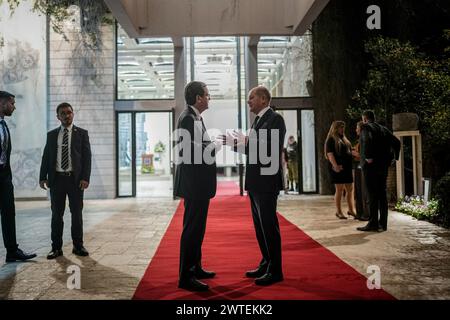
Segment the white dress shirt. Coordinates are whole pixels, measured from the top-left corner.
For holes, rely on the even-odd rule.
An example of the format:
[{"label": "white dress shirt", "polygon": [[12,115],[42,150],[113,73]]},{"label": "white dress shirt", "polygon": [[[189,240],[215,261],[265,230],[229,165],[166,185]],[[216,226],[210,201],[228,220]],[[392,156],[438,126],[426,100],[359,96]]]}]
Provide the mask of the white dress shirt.
[{"label": "white dress shirt", "polygon": [[259,117],[258,122],[259,122],[262,117],[270,108],[270,106],[268,106],[266,107],[260,111],[257,115]]},{"label": "white dress shirt", "polygon": [[[56,171],[58,172],[62,172],[66,171],[61,168],[62,152],[62,146],[64,130],[65,128],[61,125],[57,140],[57,150]],[[73,171],[71,155],[71,146],[72,134],[73,124],[67,128],[68,130],[68,167],[67,171]]]}]

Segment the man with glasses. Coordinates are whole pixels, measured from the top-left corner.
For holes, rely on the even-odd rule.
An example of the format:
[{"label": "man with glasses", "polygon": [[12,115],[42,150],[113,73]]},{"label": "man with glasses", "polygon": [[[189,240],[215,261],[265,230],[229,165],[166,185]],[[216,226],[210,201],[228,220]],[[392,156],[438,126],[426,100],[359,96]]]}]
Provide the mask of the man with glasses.
[{"label": "man with glasses", "polygon": [[[210,98],[207,86],[204,82],[192,81],[185,88],[185,98],[187,106],[178,119],[177,130],[185,132],[187,136],[177,142],[189,148],[191,153],[183,149],[177,156],[183,159],[177,163],[173,195],[184,198],[184,210],[183,229],[180,244],[180,262],[179,287],[191,291],[204,291],[209,289],[208,285],[198,280],[215,277],[215,273],[203,269],[201,263],[202,254],[201,249],[206,227],[206,222],[210,199],[216,195],[216,166],[214,156],[208,162],[204,156],[206,151],[215,149],[214,143],[209,141],[201,113],[207,109]],[[195,153],[203,155],[198,160]]]}]

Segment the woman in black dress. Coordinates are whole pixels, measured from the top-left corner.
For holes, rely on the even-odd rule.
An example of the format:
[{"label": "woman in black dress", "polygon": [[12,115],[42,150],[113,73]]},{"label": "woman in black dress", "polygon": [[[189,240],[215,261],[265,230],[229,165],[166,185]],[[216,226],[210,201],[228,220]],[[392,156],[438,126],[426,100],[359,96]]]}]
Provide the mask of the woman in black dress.
[{"label": "woman in black dress", "polygon": [[342,212],[341,205],[341,201],[344,189],[346,190],[346,195],[348,206],[347,214],[356,217],[354,201],[353,188],[352,159],[352,150],[350,141],[345,137],[345,123],[342,121],[334,121],[331,126],[326,139],[324,149],[325,158],[329,161],[329,170],[332,183],[335,184],[336,191],[335,195],[336,215],[339,219],[346,219],[346,216]]}]

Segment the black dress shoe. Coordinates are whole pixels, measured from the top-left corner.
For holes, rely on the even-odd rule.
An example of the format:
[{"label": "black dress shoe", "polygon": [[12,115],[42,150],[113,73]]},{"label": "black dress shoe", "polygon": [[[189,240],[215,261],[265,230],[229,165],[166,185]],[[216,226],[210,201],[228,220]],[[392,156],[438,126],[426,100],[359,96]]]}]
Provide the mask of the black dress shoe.
[{"label": "black dress shoe", "polygon": [[376,225],[375,227],[373,226],[367,225],[363,227],[358,227],[357,230],[360,231],[378,231],[378,227]]},{"label": "black dress shoe", "polygon": [[74,247],[72,251],[72,253],[78,256],[88,256],[89,254],[87,250],[82,246],[80,247]]},{"label": "black dress shoe", "polygon": [[54,259],[58,257],[63,255],[63,251],[60,249],[52,249],[52,251],[47,255],[47,259],[49,260]]},{"label": "black dress shoe", "polygon": [[283,280],[283,275],[281,274],[273,274],[269,272],[267,272],[267,273],[260,277],[254,280],[256,285],[265,286],[270,285],[274,283],[279,282]]},{"label": "black dress shoe", "polygon": [[387,231],[387,227],[380,226],[378,229],[379,232]]},{"label": "black dress shoe", "polygon": [[7,253],[6,258],[6,262],[14,262],[19,260],[20,261],[24,261],[35,258],[36,256],[36,254],[29,254],[22,251],[21,249],[17,248],[16,251]]},{"label": "black dress shoe", "polygon": [[265,265],[261,265],[257,268],[252,270],[247,271],[245,275],[246,277],[251,278],[258,278],[266,274],[267,270],[267,264],[263,264]]},{"label": "black dress shoe", "polygon": [[193,291],[207,291],[209,288],[209,286],[193,277],[189,278],[180,280],[179,283],[178,287],[186,290]]},{"label": "black dress shoe", "polygon": [[200,279],[208,279],[213,278],[216,274],[215,272],[211,271],[207,271],[201,268],[196,268],[195,272],[194,273],[195,278]]}]

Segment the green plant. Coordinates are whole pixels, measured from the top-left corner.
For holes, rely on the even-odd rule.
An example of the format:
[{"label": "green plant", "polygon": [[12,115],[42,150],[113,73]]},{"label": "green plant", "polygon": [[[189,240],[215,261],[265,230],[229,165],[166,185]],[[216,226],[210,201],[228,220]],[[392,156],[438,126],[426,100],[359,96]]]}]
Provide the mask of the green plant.
[{"label": "green plant", "polygon": [[410,197],[405,197],[399,200],[395,206],[395,208],[397,211],[405,213],[414,217],[420,220],[425,220],[434,221],[437,216],[438,200],[430,200],[425,204],[422,196],[412,196]]},{"label": "green plant", "polygon": [[447,48],[429,56],[408,42],[402,42],[397,39],[382,37],[375,37],[366,42],[365,49],[370,62],[366,79],[352,97],[351,105],[347,109],[348,115],[354,120],[360,119],[363,110],[368,109],[374,110],[377,117],[389,127],[391,123],[392,115],[396,113],[407,112],[417,113],[420,120],[420,131],[423,139],[424,173],[434,181],[438,181],[450,168],[450,125],[450,61],[450,30],[444,30],[441,40]]},{"label": "green plant", "polygon": [[[100,26],[103,24],[113,24],[113,19],[108,8],[103,0],[98,1],[86,0],[28,0],[33,2],[33,7],[32,11],[51,17],[50,22],[51,27],[56,33],[61,34],[68,42],[68,38],[64,32],[64,22],[72,16],[72,11],[69,9],[74,6],[78,7],[80,14],[80,32],[83,41],[86,46],[90,46],[97,49],[101,45],[100,30]],[[21,2],[28,1],[26,0],[6,0],[12,15]],[[5,0],[0,0],[0,6],[4,1]]]},{"label": "green plant", "polygon": [[154,152],[157,153],[164,153],[166,149],[166,146],[160,141],[155,145],[154,150]]},{"label": "green plant", "polygon": [[446,175],[439,180],[434,189],[434,195],[439,202],[438,209],[437,209],[439,217],[445,227],[450,227],[450,171]]}]

